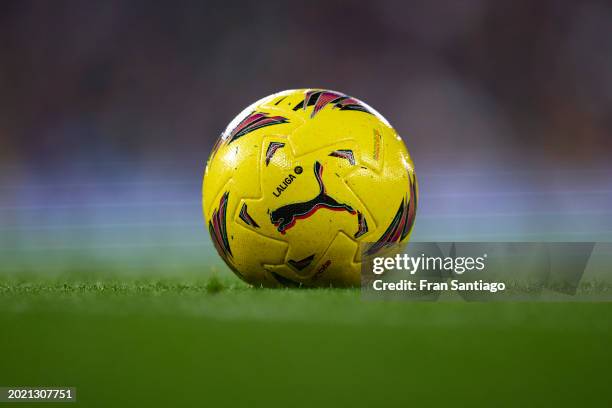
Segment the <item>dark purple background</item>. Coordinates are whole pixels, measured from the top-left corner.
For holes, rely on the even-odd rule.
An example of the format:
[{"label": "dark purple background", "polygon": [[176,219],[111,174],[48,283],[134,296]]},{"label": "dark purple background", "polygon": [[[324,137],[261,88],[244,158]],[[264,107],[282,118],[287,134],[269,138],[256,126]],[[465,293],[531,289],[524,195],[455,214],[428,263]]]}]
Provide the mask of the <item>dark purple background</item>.
[{"label": "dark purple background", "polygon": [[207,155],[221,130],[242,108],[265,95],[288,88],[319,87],[335,89],[362,99],[385,115],[407,142],[420,177],[422,197],[414,237],[439,240],[611,240],[612,173],[609,164],[612,148],[612,3],[600,1],[329,1],[242,2],[222,1],[104,1],[35,1],[4,1],[0,3],[0,254],[5,269],[64,268],[68,260],[80,268],[84,264],[112,264],[120,269],[179,266],[216,262],[200,215],[200,181]]}]

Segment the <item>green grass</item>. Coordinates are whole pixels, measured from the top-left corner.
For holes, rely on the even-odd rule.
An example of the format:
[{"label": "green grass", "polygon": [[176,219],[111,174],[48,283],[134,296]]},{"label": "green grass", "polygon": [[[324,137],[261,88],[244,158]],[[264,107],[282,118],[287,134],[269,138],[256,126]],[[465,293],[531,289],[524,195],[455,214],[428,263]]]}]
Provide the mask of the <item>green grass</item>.
[{"label": "green grass", "polygon": [[78,387],[77,406],[202,406],[206,407],[267,406],[450,406],[609,406],[612,402],[609,369],[612,365],[612,303],[423,303],[363,301],[358,290],[280,290],[252,289],[230,277],[144,279],[134,278],[98,278],[68,277],[43,278],[0,277],[0,385],[64,385]]}]

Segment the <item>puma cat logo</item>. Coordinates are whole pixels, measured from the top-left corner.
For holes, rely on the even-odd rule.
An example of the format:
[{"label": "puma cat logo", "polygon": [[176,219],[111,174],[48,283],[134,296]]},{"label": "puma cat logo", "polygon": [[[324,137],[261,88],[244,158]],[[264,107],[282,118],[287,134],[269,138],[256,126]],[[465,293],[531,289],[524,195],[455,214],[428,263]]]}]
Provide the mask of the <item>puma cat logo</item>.
[{"label": "puma cat logo", "polygon": [[272,224],[276,226],[278,231],[282,234],[285,234],[286,230],[294,226],[297,220],[307,218],[314,214],[318,209],[325,208],[336,211],[346,211],[353,215],[357,213],[350,205],[339,203],[327,194],[325,188],[322,178],[323,168],[319,162],[315,162],[314,169],[314,173],[320,188],[319,194],[311,200],[305,202],[289,204],[281,207],[271,212],[270,216]]}]

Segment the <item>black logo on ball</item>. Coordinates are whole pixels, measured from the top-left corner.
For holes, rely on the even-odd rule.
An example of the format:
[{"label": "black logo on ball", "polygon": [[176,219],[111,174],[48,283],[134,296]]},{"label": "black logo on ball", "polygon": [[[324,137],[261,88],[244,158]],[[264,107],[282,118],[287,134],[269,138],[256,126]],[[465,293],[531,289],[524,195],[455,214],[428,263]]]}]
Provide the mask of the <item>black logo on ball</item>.
[{"label": "black logo on ball", "polygon": [[[319,186],[319,193],[312,199],[308,201],[289,204],[281,207],[275,210],[270,213],[271,222],[277,227],[278,232],[285,234],[286,230],[292,227],[298,219],[303,219],[308,218],[319,209],[324,208],[336,211],[346,211],[353,215],[357,213],[349,204],[340,203],[327,194],[322,178],[323,172],[323,167],[319,162],[315,162],[314,169],[314,174]],[[300,167],[296,167],[294,172],[298,174],[304,170]]]}]

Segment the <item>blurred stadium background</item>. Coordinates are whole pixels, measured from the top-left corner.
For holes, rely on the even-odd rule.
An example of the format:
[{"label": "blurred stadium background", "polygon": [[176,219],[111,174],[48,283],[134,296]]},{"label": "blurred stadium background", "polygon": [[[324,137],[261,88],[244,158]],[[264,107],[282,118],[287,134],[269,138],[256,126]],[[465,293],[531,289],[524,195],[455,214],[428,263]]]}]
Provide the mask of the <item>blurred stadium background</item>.
[{"label": "blurred stadium background", "polygon": [[184,1],[168,3],[111,0],[103,2],[2,1],[0,9],[0,272],[55,272],[96,268],[121,273],[173,273],[187,269],[204,272],[223,267],[211,244],[201,216],[201,176],[212,145],[227,123],[244,107],[263,96],[287,88],[320,87],[342,91],[362,99],[384,114],[403,137],[414,159],[422,195],[413,239],[428,240],[515,240],[608,241],[612,239],[612,3],[600,1],[467,1],[283,2]]}]

